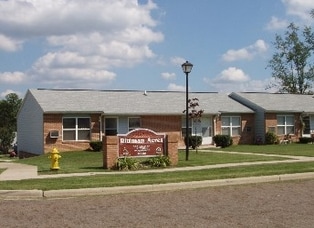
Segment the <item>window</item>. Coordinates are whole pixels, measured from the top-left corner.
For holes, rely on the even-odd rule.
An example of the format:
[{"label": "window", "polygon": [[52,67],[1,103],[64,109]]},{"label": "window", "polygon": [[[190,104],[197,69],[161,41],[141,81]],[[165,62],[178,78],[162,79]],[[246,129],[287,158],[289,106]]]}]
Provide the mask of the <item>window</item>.
[{"label": "window", "polygon": [[[182,124],[181,122],[182,130],[182,136],[185,137],[186,135],[186,118],[182,118]],[[193,121],[189,120],[189,135],[192,135],[192,122]]]},{"label": "window", "polygon": [[88,117],[67,117],[63,118],[63,140],[79,141],[84,140],[90,140],[90,118]]},{"label": "window", "polygon": [[293,134],[294,132],[294,116],[292,115],[277,115],[277,134],[280,135],[284,135]]},{"label": "window", "polygon": [[105,135],[112,136],[117,135],[118,131],[117,128],[118,130],[117,123],[117,118],[105,118]]},{"label": "window", "polygon": [[233,136],[240,135],[241,133],[241,121],[239,116],[223,116],[221,117],[222,125],[222,134],[224,135],[228,135]]},{"label": "window", "polygon": [[131,117],[127,120],[129,120],[129,131],[131,131],[137,128],[140,128],[140,117]]}]

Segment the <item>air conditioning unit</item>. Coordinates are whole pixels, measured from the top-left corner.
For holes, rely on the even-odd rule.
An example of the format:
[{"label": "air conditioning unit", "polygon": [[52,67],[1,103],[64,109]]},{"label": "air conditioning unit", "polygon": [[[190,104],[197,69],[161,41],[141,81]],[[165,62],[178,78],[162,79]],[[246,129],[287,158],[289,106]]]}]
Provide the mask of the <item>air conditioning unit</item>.
[{"label": "air conditioning unit", "polygon": [[51,138],[55,139],[59,137],[59,131],[57,130],[51,130],[50,133],[50,138]]}]

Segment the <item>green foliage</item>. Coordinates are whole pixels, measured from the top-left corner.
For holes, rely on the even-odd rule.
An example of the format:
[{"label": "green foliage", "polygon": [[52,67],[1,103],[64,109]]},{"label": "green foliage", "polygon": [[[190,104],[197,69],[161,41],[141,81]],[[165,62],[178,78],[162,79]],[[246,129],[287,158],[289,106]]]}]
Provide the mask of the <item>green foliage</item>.
[{"label": "green foliage", "polygon": [[274,144],[278,143],[278,138],[276,134],[272,132],[267,132],[265,136],[265,140],[266,144]]},{"label": "green foliage", "polygon": [[169,157],[165,156],[159,156],[157,157],[153,157],[149,159],[148,158],[147,165],[148,163],[150,167],[160,167],[164,168],[170,165],[170,161]]},{"label": "green foliage", "polygon": [[[193,148],[194,149],[198,147],[202,144],[202,136],[189,136],[189,146]],[[185,144],[186,142],[186,136],[185,138]]]},{"label": "green foliage", "polygon": [[299,139],[299,143],[303,144],[307,144],[312,142],[312,138],[308,137],[300,137]]},{"label": "green foliage", "polygon": [[13,142],[15,136],[14,133],[16,131],[17,127],[17,114],[21,105],[22,101],[15,93],[11,93],[11,94],[6,95],[5,100],[0,100],[0,150],[3,150],[4,152],[8,152]]},{"label": "green foliage", "polygon": [[12,129],[8,128],[1,127],[0,130],[0,151],[5,152],[3,153],[8,153],[10,148],[13,146],[11,145],[14,139],[15,135],[14,131]]},{"label": "green foliage", "polygon": [[116,164],[116,168],[121,171],[121,170],[125,171],[130,170],[135,170],[147,168],[157,168],[161,167],[164,168],[168,166],[170,166],[170,160],[168,156],[165,156],[151,157],[147,159],[142,160],[131,157],[130,157],[124,156],[126,157],[118,158]]},{"label": "green foliage", "polygon": [[116,168],[121,171],[121,170],[124,171],[133,170],[137,170],[139,166],[139,161],[138,161],[135,159],[134,158],[125,156],[126,157],[120,158],[118,158],[116,162]]},{"label": "green foliage", "polygon": [[311,90],[314,78],[314,68],[311,62],[311,57],[314,50],[314,33],[312,32],[310,27],[305,27],[301,34],[299,28],[294,24],[292,23],[288,26],[283,38],[281,35],[276,35],[274,46],[276,52],[273,56],[268,65],[272,70],[272,77],[275,79],[273,83],[268,86],[269,89],[274,87],[278,88],[280,92],[296,94],[304,94],[311,93]]},{"label": "green foliage", "polygon": [[231,146],[233,143],[233,142],[232,138],[228,135],[215,135],[213,138],[213,140],[217,147],[219,147],[219,146],[223,148]]},{"label": "green foliage", "polygon": [[101,151],[102,149],[102,141],[93,141],[89,143],[90,147],[94,150],[92,151]]}]

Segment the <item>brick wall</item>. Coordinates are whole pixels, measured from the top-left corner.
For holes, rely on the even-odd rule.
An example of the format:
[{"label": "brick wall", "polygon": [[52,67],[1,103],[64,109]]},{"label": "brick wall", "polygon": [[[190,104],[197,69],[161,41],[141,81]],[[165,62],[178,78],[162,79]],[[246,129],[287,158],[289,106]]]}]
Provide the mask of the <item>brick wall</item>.
[{"label": "brick wall", "polygon": [[[45,114],[44,117],[44,153],[49,153],[55,146],[60,152],[67,151],[86,150],[90,149],[89,142],[90,141],[82,142],[70,141],[66,142],[66,141],[62,142],[62,119],[63,115],[61,114]],[[100,139],[99,134],[100,129],[99,124],[99,114],[92,114],[91,116],[90,114],[91,122],[91,140],[98,140]],[[59,132],[59,138],[55,139],[50,138],[49,132],[52,130],[58,130]]]},{"label": "brick wall", "polygon": [[185,146],[184,140],[182,135],[181,116],[170,116],[164,115],[166,116],[141,116],[141,127],[144,128],[150,129],[156,132],[165,132],[163,133],[172,132],[177,132],[179,142],[178,142],[180,147]]},{"label": "brick wall", "polygon": [[[234,146],[235,145],[242,144],[250,144],[254,143],[254,137],[255,133],[254,126],[254,115],[253,113],[251,114],[242,114],[241,117],[241,135],[232,137]],[[216,122],[215,124],[216,128],[214,133],[215,135],[220,134],[221,134],[222,131],[221,130],[222,125],[221,116],[217,118],[216,117]],[[233,116],[237,116],[239,115],[233,114]]]},{"label": "brick wall", "polygon": [[152,130],[156,132],[171,132],[176,131],[181,132],[181,117],[179,116],[141,116],[141,124],[143,128],[147,128]]},{"label": "brick wall", "polygon": [[[300,117],[300,114],[294,114],[294,122],[295,130],[293,134],[290,134],[291,138],[291,140],[295,142],[298,141],[299,137],[301,137],[302,133]],[[266,133],[269,129],[269,127],[275,127],[275,132],[277,135],[277,114],[275,113],[266,113],[265,116],[265,124],[266,128],[265,131]],[[278,135],[279,140],[285,139],[283,138],[286,136],[282,135]]]}]

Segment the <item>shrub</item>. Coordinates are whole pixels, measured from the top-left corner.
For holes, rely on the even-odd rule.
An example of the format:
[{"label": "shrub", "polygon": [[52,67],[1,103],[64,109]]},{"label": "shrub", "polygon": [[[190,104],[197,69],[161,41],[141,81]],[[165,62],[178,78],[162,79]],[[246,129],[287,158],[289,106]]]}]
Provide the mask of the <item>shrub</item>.
[{"label": "shrub", "polygon": [[121,170],[125,171],[132,170],[137,170],[139,167],[139,162],[135,159],[131,157],[124,157],[122,158],[118,158],[116,164],[116,168],[121,171]]},{"label": "shrub", "polygon": [[266,144],[274,144],[278,143],[278,138],[276,134],[272,132],[267,132],[265,136],[265,140]]},{"label": "shrub", "polygon": [[170,165],[170,161],[169,157],[165,156],[159,156],[157,157],[153,157],[148,159],[147,162],[144,163],[148,164],[151,167],[162,167],[164,168]]},{"label": "shrub", "polygon": [[219,146],[223,147],[221,148],[227,147],[233,144],[233,142],[232,138],[228,135],[215,135],[213,138],[213,140],[217,147]]},{"label": "shrub", "polygon": [[299,139],[299,143],[303,144],[307,144],[312,142],[312,138],[308,137],[300,137]]},{"label": "shrub", "polygon": [[92,151],[101,151],[102,149],[102,141],[93,141],[89,143],[90,147],[94,150]]},{"label": "shrub", "polygon": [[160,167],[164,168],[168,166],[170,166],[171,163],[169,158],[168,156],[160,155],[162,156],[154,157],[149,157],[148,159],[142,160],[137,159],[132,157],[126,157],[128,156],[122,157],[117,159],[115,168],[121,171],[121,170],[125,171],[132,170],[136,170],[148,168],[160,168]]},{"label": "shrub", "polygon": [[[194,149],[198,147],[202,144],[202,136],[189,136],[189,147],[192,147]],[[186,136],[184,141],[185,143],[186,146]]]}]

